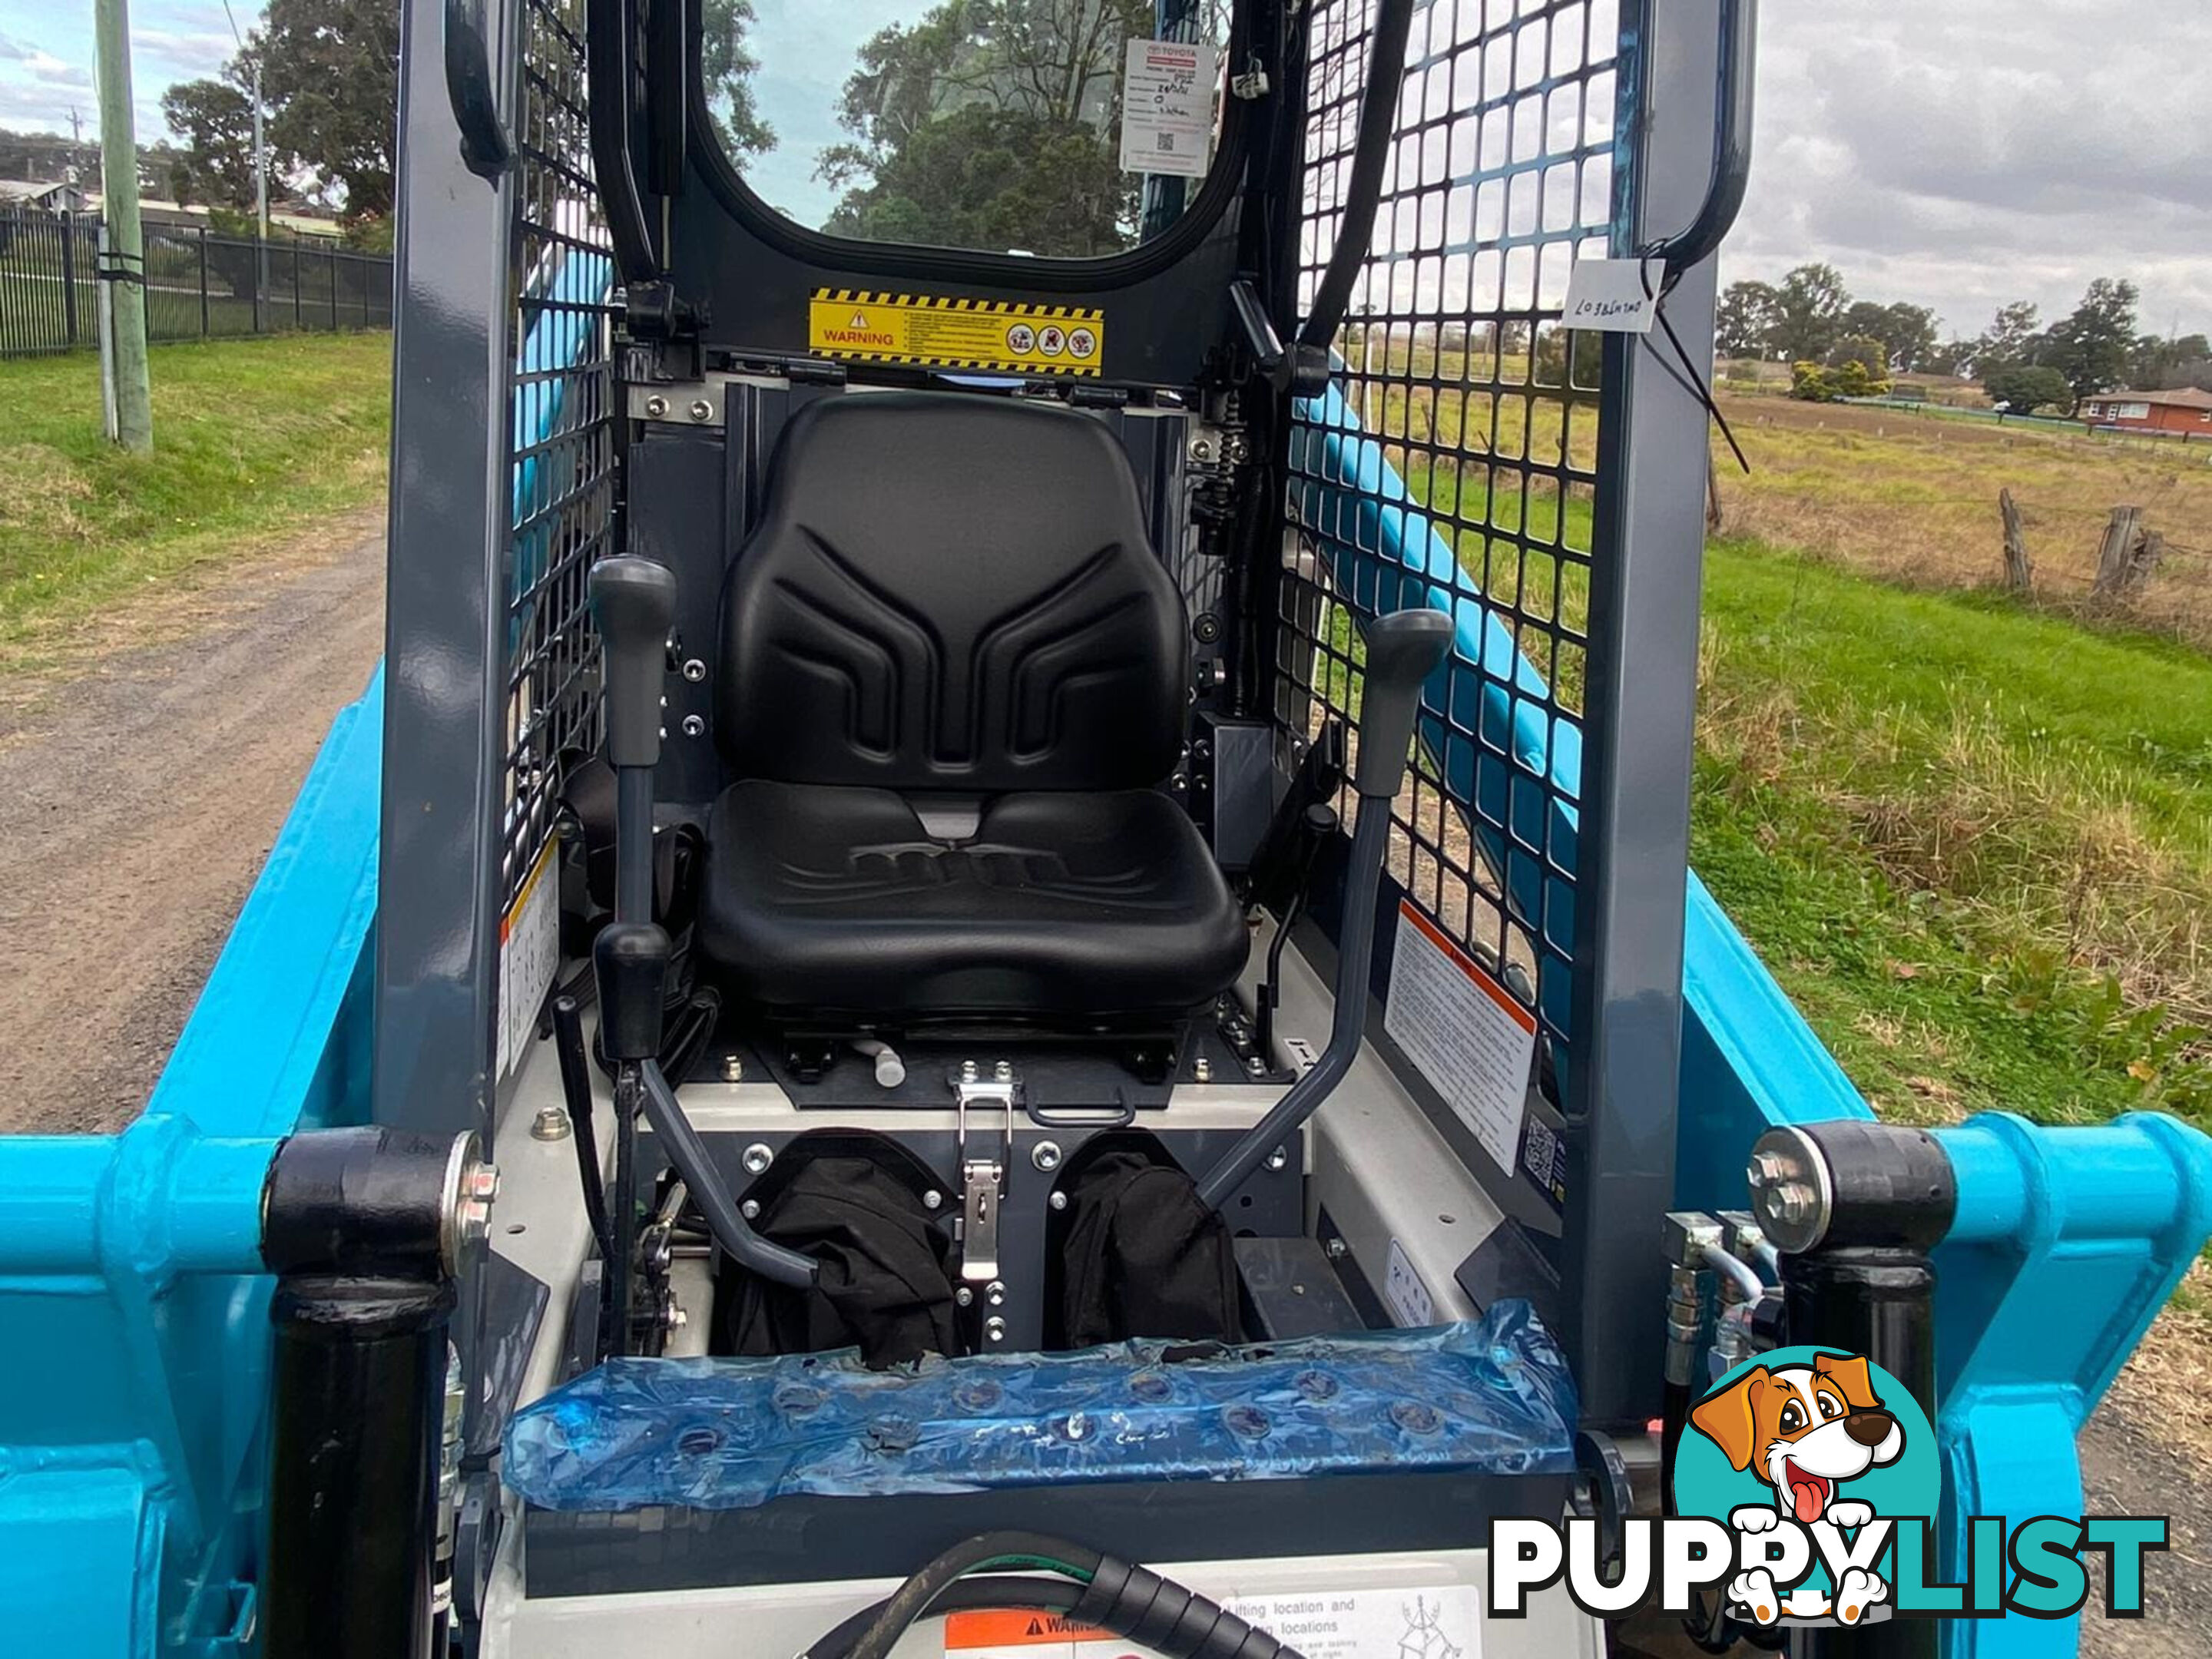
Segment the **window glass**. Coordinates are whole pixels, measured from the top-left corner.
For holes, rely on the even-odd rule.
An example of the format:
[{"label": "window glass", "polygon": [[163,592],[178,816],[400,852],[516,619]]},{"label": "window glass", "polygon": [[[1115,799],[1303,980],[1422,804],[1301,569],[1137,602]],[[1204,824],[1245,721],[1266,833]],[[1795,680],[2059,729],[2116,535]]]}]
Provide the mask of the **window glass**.
[{"label": "window glass", "polygon": [[702,73],[717,134],[732,164],[764,202],[799,225],[859,240],[1066,258],[1111,256],[1164,233],[1188,210],[1218,149],[1231,0],[703,0]]}]

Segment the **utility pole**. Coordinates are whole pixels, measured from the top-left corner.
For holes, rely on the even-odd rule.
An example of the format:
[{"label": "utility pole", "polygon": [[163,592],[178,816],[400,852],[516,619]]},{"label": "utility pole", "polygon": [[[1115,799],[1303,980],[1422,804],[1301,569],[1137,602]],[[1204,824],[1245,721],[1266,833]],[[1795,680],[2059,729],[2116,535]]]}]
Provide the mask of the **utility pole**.
[{"label": "utility pole", "polygon": [[128,34],[127,0],[94,0],[100,106],[104,215],[108,230],[108,252],[98,274],[112,307],[113,388],[118,443],[142,454],[152,450],[152,424],[147,343],[143,232],[140,212]]},{"label": "utility pole", "polygon": [[267,181],[268,172],[264,137],[264,109],[260,56],[257,52],[252,64],[252,143],[255,176],[258,239],[265,245],[269,238],[270,231]]}]

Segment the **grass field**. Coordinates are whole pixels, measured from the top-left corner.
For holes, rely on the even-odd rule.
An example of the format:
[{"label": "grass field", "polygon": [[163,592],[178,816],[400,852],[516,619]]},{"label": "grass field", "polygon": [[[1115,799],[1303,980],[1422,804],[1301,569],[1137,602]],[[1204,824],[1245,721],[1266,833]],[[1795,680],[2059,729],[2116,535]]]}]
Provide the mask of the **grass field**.
[{"label": "grass field", "polygon": [[151,353],[155,448],[151,457],[131,457],[102,440],[96,359],[89,354],[0,362],[0,669],[34,668],[52,659],[73,631],[94,613],[200,568],[299,537],[303,528],[374,501],[382,492],[389,431],[390,335],[380,333],[273,337],[158,346]]}]

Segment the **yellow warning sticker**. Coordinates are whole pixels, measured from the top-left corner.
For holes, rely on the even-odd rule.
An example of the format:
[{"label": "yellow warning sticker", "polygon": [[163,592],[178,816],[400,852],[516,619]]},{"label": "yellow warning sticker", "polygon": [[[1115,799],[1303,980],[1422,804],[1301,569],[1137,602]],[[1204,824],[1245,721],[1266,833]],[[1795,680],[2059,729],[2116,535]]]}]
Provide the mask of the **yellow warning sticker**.
[{"label": "yellow warning sticker", "polygon": [[810,297],[809,346],[820,356],[945,368],[1098,376],[1103,369],[1103,313],[1095,308],[1045,306],[950,296],[819,288]]}]

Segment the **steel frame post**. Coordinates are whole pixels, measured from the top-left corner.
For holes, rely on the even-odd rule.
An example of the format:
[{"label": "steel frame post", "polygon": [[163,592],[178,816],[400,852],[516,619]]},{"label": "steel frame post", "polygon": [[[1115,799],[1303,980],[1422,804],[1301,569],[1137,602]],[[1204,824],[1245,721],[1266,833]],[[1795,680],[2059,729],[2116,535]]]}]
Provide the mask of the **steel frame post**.
[{"label": "steel frame post", "polygon": [[[505,675],[504,563],[510,528],[507,389],[513,349],[508,293],[512,176],[488,182],[466,167],[444,66],[444,0],[408,0],[403,15],[392,477],[386,634],[386,706],[375,1020],[374,1117],[380,1123],[424,1131],[474,1129],[491,1142],[498,955],[499,798]],[[496,62],[511,64],[512,9],[495,3],[486,21]]]},{"label": "steel frame post", "polygon": [[[1563,1267],[1571,1311],[1564,1336],[1589,1423],[1641,1425],[1658,1410],[1668,1285],[1658,1243],[1662,1217],[1673,1202],[1681,1024],[1683,939],[1708,439],[1707,413],[1656,357],[1670,348],[1653,336],[1607,335],[1604,352],[1591,587],[1568,1120],[1572,1152]],[[1679,0],[1657,30],[1650,0],[1623,5],[1620,114],[1615,151],[1612,256],[1624,257],[1688,225],[1699,212],[1712,167],[1720,0]],[[1711,259],[1680,275],[1665,311],[1700,374],[1710,367],[1716,280]]]}]

